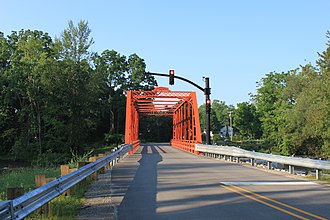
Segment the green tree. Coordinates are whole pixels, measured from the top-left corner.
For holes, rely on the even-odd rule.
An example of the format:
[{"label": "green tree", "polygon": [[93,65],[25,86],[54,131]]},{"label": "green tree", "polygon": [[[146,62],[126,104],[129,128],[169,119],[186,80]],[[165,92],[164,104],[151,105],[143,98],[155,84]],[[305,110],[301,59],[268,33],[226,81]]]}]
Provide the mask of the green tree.
[{"label": "green tree", "polygon": [[280,145],[282,139],[278,132],[281,126],[283,126],[283,121],[279,119],[279,115],[277,113],[278,108],[283,90],[286,85],[286,80],[288,73],[277,73],[271,72],[264,78],[259,82],[257,90],[257,94],[253,98],[256,105],[258,116],[259,114],[262,127],[263,138],[272,146],[276,146]]},{"label": "green tree", "polygon": [[144,117],[140,119],[139,126],[140,138],[142,141],[149,142],[168,142],[171,140],[172,136],[172,118],[164,116],[152,116],[148,117]]},{"label": "green tree", "polygon": [[99,98],[103,102],[104,110],[102,115],[104,121],[108,122],[105,126],[101,126],[103,131],[112,133],[124,133],[124,126],[122,122],[125,118],[126,97],[125,95],[127,90],[132,89],[152,89],[158,84],[153,76],[144,75],[146,66],[143,59],[142,59],[135,54],[131,55],[127,58],[124,56],[113,50],[104,50],[101,55],[94,56],[95,67],[96,66],[95,70],[97,75],[101,78],[102,83],[100,84],[101,92]]},{"label": "green tree", "polygon": [[[315,138],[310,139],[310,137],[317,137],[313,135],[316,130],[311,129],[312,124],[307,123],[313,117],[309,117],[307,112],[314,104],[316,95],[312,89],[318,87],[319,76],[314,67],[310,65],[305,65],[300,72],[296,71],[289,74],[287,78],[286,87],[284,88],[281,100],[278,104],[279,106],[277,112],[279,118],[284,121],[283,125],[279,130],[279,134],[282,138],[282,142],[277,147],[279,152],[286,154],[299,154],[297,155],[307,154],[311,155],[306,143],[310,143],[310,141]],[[317,151],[315,147],[314,152]]]},{"label": "green tree", "polygon": [[[212,130],[214,134],[219,133],[221,126],[228,125],[229,125],[229,114],[230,112],[235,110],[234,106],[230,105],[226,105],[225,102],[216,99],[212,101],[210,118],[211,122],[211,130]],[[205,104],[204,104],[199,107],[199,113],[201,128],[202,132],[205,129],[206,125],[205,117],[205,113],[206,109],[205,108]]]},{"label": "green tree", "polygon": [[225,105],[227,104],[223,101],[220,101],[216,99],[214,99],[212,104],[212,108],[216,115],[218,122],[219,120],[220,125],[229,125],[229,116],[230,112],[231,112],[235,111],[235,107],[232,105]]},{"label": "green tree", "polygon": [[63,84],[65,90],[62,102],[67,105],[66,111],[64,116],[68,119],[65,123],[67,128],[68,142],[71,149],[80,151],[83,143],[87,141],[89,136],[85,134],[90,134],[90,130],[95,128],[95,126],[90,118],[94,115],[90,108],[92,106],[91,102],[94,102],[93,85],[91,81],[93,72],[90,65],[90,61],[92,60],[92,55],[89,50],[91,45],[93,44],[93,40],[90,36],[91,31],[86,21],[80,21],[77,26],[74,26],[73,21],[68,21],[68,28],[63,31],[61,38],[57,40],[61,46],[61,57],[63,60],[61,63],[61,70],[63,73],[64,80],[60,80]]},{"label": "green tree", "polygon": [[134,90],[143,89],[147,90],[152,89],[156,86],[157,86],[157,82],[154,77],[155,76],[147,75],[145,73],[146,65],[143,59],[141,58],[136,54],[133,54],[128,57],[127,64],[128,70],[127,68],[128,78],[128,87],[126,88]]},{"label": "green tree", "polygon": [[9,79],[7,76],[7,72],[10,68],[10,59],[12,51],[12,47],[10,45],[9,41],[4,36],[2,32],[0,32],[0,132],[1,130],[0,137],[0,150],[5,153],[9,152],[11,148],[15,141],[15,138],[17,135],[15,127],[16,122],[14,115],[15,110],[12,105],[12,99],[7,95],[10,90],[9,85]]},{"label": "green tree", "polygon": [[83,20],[79,21],[77,26],[76,27],[71,19],[68,23],[68,28],[64,30],[59,41],[61,43],[62,47],[61,54],[63,59],[69,59],[76,63],[78,63],[83,60],[89,60],[90,58],[91,53],[89,50],[92,44],[94,43],[93,38],[90,37],[91,31],[91,30],[88,25],[88,22]]},{"label": "green tree", "polygon": [[52,40],[47,34],[40,31],[21,30],[20,32],[13,32],[8,38],[7,48],[9,48],[10,57],[8,57],[9,63],[2,76],[7,81],[5,88],[6,91],[4,95],[3,106],[8,106],[11,110],[11,121],[17,124],[6,129],[5,135],[9,133],[16,136],[15,142],[11,148],[11,152],[17,157],[25,155],[28,157],[37,151],[40,156],[43,149],[43,142],[42,138],[43,128],[43,124],[42,120],[43,114],[43,104],[45,100],[44,86],[45,74],[48,60],[53,58],[52,44]]},{"label": "green tree", "polygon": [[116,132],[118,137],[123,137],[124,129],[126,94],[127,89],[151,89],[158,84],[154,77],[145,75],[145,61],[134,53],[127,58],[114,51],[106,50],[100,55],[90,52],[90,48],[93,43],[91,32],[87,22],[81,20],[76,27],[72,21],[68,21],[68,28],[64,30],[60,38],[53,41],[49,35],[41,31],[22,30],[5,37],[0,31],[0,150],[6,154],[11,153],[18,159],[36,160],[38,163],[52,158],[58,162],[64,162],[66,155],[70,155],[70,150],[82,151],[85,143],[99,141],[107,133]]},{"label": "green tree", "polygon": [[[326,50],[319,54],[320,58],[317,61],[317,66],[320,70],[320,74],[322,75],[321,82],[322,85],[321,90],[322,95],[323,93],[322,100],[322,107],[323,105],[322,112],[319,108],[319,111],[323,116],[321,123],[323,128],[322,133],[323,142],[322,151],[323,156],[326,157],[330,158],[330,31],[328,31],[326,35],[328,39],[326,46],[327,46]],[[320,99],[319,96],[318,99]]]},{"label": "green tree", "polygon": [[243,136],[247,136],[251,139],[256,138],[260,138],[261,136],[261,123],[259,119],[259,115],[257,114],[257,110],[255,106],[255,105],[247,103],[248,102],[243,102],[238,104],[237,105],[237,109],[235,110],[234,121],[233,119],[234,124],[234,128],[235,126],[240,132]]}]

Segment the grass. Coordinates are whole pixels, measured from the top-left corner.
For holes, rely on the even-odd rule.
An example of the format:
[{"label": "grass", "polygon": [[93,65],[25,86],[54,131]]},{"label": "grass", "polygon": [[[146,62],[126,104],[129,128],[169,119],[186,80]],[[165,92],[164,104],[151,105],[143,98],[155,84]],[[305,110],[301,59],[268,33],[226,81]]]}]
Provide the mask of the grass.
[{"label": "grass", "polygon": [[59,177],[60,175],[60,169],[58,168],[49,168],[45,169],[39,168],[17,168],[19,169],[4,170],[0,175],[0,201],[6,200],[6,192],[7,188],[14,187],[22,187],[24,188],[24,192],[28,192],[34,189],[35,187],[35,175],[40,174],[46,174],[46,177]]},{"label": "grass", "polygon": [[[70,196],[61,195],[54,199],[45,207],[41,209],[36,211],[25,219],[44,220],[71,220],[75,219],[84,201],[84,194],[87,190],[92,180],[89,176],[87,179],[79,183],[75,186],[70,189]],[[0,201],[6,200],[6,194],[7,188],[12,187],[23,187],[25,193],[35,189],[35,175],[40,174],[45,174],[47,178],[60,176],[60,170],[58,165],[58,168],[49,168],[45,169],[37,168],[21,168],[6,170],[0,172]],[[83,155],[76,155],[72,153],[72,157],[69,164],[74,165],[79,161],[86,161],[90,155],[97,155],[101,153],[107,152],[111,152],[116,146],[106,146],[96,147],[90,146],[85,149],[86,153]]]},{"label": "grass", "polygon": [[[320,181],[321,179],[321,181],[330,182],[330,176],[328,175],[321,175]],[[316,178],[315,174],[311,174],[311,173],[308,175],[304,177],[310,180],[316,180]],[[329,171],[322,171],[322,174],[329,174]]]},{"label": "grass", "polygon": [[322,180],[321,178],[322,181],[330,182],[330,176],[322,176]]},{"label": "grass", "polygon": [[88,147],[84,149],[87,151],[93,150],[92,154],[95,155],[102,154],[106,152],[111,152],[113,148],[114,150],[114,148],[118,146],[116,145],[106,145],[108,146],[92,147]]},{"label": "grass", "polygon": [[66,196],[62,195],[56,198],[50,202],[46,211],[44,210],[41,212],[32,214],[28,219],[39,220],[72,220],[76,219],[76,216],[83,203],[84,199],[84,194],[88,187],[92,181],[91,177],[85,180],[70,189],[70,196]]},{"label": "grass", "polygon": [[[84,200],[84,194],[88,187],[92,181],[90,177],[70,189],[70,196],[66,196],[62,195],[56,198],[50,202],[47,209],[40,210],[33,213],[26,219],[45,220],[45,219],[58,220],[66,220],[75,219],[78,212],[81,207]],[[1,173],[0,178],[0,201],[6,200],[6,192],[7,188],[12,187],[23,187],[25,193],[35,189],[35,175],[40,174],[45,174],[47,178],[52,177],[60,177],[60,168],[50,168],[46,169],[36,168],[20,168],[18,169],[8,170]]]}]

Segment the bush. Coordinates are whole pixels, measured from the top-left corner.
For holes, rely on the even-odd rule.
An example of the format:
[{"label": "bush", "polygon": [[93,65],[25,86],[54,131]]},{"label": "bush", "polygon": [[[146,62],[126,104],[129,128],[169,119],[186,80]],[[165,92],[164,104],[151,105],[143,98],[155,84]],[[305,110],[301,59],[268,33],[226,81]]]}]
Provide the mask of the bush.
[{"label": "bush", "polygon": [[70,168],[78,168],[78,163],[81,162],[88,162],[88,158],[90,157],[94,150],[93,149],[88,152],[87,152],[82,155],[75,154],[71,149],[71,152],[72,156],[70,161],[69,164]]},{"label": "bush", "polygon": [[58,165],[67,163],[70,159],[70,156],[67,154],[50,152],[50,151],[42,154],[32,161],[32,165],[34,166],[41,167],[53,167],[58,166]]},{"label": "bush", "polygon": [[224,137],[223,139],[219,134],[214,134],[213,137],[213,141],[212,139],[213,144],[217,145],[224,141]]},{"label": "bush", "polygon": [[105,143],[108,145],[115,144],[117,145],[124,142],[124,135],[122,134],[116,134],[112,132],[105,134]]}]

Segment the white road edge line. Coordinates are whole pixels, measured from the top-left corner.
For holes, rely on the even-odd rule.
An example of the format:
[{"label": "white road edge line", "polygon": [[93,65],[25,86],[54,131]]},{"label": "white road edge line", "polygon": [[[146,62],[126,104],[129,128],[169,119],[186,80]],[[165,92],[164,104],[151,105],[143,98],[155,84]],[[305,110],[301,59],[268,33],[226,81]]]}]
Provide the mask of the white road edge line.
[{"label": "white road edge line", "polygon": [[296,181],[294,182],[220,182],[221,185],[317,185],[317,183],[311,182],[300,182]]}]

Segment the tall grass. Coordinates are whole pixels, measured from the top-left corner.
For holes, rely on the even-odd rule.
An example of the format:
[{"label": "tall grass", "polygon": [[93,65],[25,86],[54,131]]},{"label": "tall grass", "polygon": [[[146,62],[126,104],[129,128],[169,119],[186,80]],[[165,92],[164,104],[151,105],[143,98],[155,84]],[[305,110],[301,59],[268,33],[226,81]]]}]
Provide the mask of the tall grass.
[{"label": "tall grass", "polygon": [[[66,220],[75,219],[78,212],[83,203],[84,199],[84,194],[92,181],[90,177],[86,178],[86,179],[70,189],[70,196],[61,195],[54,199],[49,203],[47,207],[37,211],[31,214],[27,219],[43,220],[47,219],[56,220]],[[0,172],[0,201],[6,200],[6,194],[7,188],[16,187],[23,187],[25,193],[35,189],[35,175],[40,174],[45,174],[47,178],[56,177],[60,177],[60,167],[56,168],[20,168],[16,169],[4,170]],[[88,152],[83,155],[79,155],[72,152],[72,157],[69,163],[70,167],[77,167],[78,161],[88,161],[88,157],[94,152],[94,154],[112,150],[113,146],[105,146],[96,150],[92,149],[89,149]]]},{"label": "tall grass", "polygon": [[[27,219],[44,220],[48,219],[55,220],[72,220],[76,218],[77,213],[82,205],[84,198],[84,194],[88,187],[92,181],[92,179],[88,177],[88,178],[70,189],[70,196],[66,196],[62,195],[58,197],[51,201],[46,209],[40,210],[36,212],[31,214]],[[50,168],[46,169],[38,168],[20,168],[18,169],[9,170],[3,171],[0,175],[0,201],[6,200],[6,192],[7,188],[12,187],[23,187],[25,192],[25,193],[35,189],[35,175],[40,174],[45,174],[47,178],[52,177],[60,177],[60,168]]]},{"label": "tall grass", "polygon": [[84,194],[90,184],[92,180],[91,178],[87,178],[87,179],[79,183],[75,186],[70,189],[70,196],[66,196],[62,195],[58,197],[51,201],[46,209],[41,212],[37,212],[31,215],[28,219],[39,220],[72,220],[76,219],[76,217],[83,203],[84,199]]},{"label": "tall grass", "polygon": [[0,201],[6,200],[6,192],[7,188],[16,187],[23,187],[25,192],[28,192],[34,189],[35,189],[35,175],[40,174],[45,174],[47,178],[50,177],[59,177],[60,175],[60,169],[58,168],[46,168],[48,169],[42,168],[18,168],[16,169],[6,170],[1,173],[0,176]]}]

